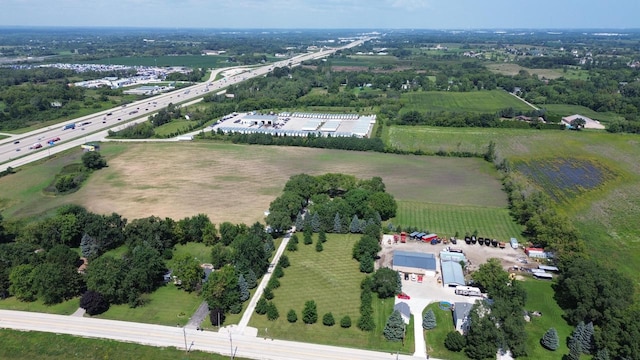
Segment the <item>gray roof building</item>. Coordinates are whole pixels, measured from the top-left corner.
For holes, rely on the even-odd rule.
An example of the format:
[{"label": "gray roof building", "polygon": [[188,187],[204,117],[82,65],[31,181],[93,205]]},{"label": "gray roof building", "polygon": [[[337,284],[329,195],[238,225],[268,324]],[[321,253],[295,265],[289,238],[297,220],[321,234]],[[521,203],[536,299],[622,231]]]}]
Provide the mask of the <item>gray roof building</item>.
[{"label": "gray roof building", "polygon": [[402,251],[393,251],[393,267],[412,268],[421,269],[431,271],[436,271],[437,267],[436,259],[434,254],[430,253],[422,253]]},{"label": "gray roof building", "polygon": [[453,319],[454,325],[456,330],[463,334],[468,330],[470,324],[469,321],[469,315],[472,308],[473,304],[461,302],[455,302],[453,310]]},{"label": "gray roof building", "polygon": [[399,311],[405,324],[409,324],[410,320],[411,313],[410,312],[410,308],[408,304],[404,302],[400,302],[394,305],[394,311]]},{"label": "gray roof building", "polygon": [[442,275],[443,286],[453,286],[466,285],[466,284],[462,267],[458,261],[441,261]]}]

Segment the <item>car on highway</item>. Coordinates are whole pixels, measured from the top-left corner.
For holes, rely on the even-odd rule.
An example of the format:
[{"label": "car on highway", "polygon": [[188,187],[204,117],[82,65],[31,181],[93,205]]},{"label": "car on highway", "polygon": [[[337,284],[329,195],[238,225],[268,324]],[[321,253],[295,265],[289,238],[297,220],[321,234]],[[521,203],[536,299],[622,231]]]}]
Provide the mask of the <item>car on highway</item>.
[{"label": "car on highway", "polygon": [[16,151],[18,152],[22,150],[20,148],[16,148],[15,152]]},{"label": "car on highway", "polygon": [[16,141],[14,141],[13,144],[18,144],[21,142],[18,140]]},{"label": "car on highway", "polygon": [[40,143],[36,143],[28,148],[31,150],[42,148],[42,145]]},{"label": "car on highway", "polygon": [[402,292],[396,296],[400,299],[410,300],[410,296]]},{"label": "car on highway", "polygon": [[91,122],[89,121],[85,121],[87,122],[84,122],[81,124],[82,126],[91,124]]}]

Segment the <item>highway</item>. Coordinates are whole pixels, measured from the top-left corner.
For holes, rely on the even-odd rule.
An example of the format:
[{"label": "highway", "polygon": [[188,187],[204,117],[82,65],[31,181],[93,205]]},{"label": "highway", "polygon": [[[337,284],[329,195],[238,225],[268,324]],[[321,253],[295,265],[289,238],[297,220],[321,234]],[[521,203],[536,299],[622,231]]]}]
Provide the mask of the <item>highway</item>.
[{"label": "highway", "polygon": [[[304,61],[323,58],[339,50],[354,47],[360,45],[370,39],[366,38],[353,42],[341,47],[332,49],[324,49],[317,52],[302,54],[295,57],[257,67],[234,67],[214,70],[208,81],[118,107],[60,123],[56,126],[40,129],[23,134],[19,134],[0,140],[0,171],[4,170],[9,167],[15,168],[82,144],[88,141],[99,141],[106,137],[108,129],[118,130],[124,124],[136,119],[146,121],[149,116],[171,103],[177,104],[199,99],[210,93],[216,93],[229,86],[254,77],[265,75],[276,67],[293,66],[297,65]],[[230,76],[214,81],[218,73],[232,69],[240,70]],[[67,124],[76,124],[75,129],[63,129]],[[47,143],[56,138],[61,139],[52,146]],[[43,147],[34,149],[37,143]]]},{"label": "highway", "polygon": [[[90,318],[4,310],[0,310],[0,328],[33,331],[39,331],[129,342],[161,347],[174,347],[181,349],[197,350],[229,355],[233,352],[235,356],[254,359],[293,360],[336,360],[340,359],[363,360],[424,359],[425,357],[416,357],[396,354],[288,341],[267,339],[224,332],[199,331],[185,328]],[[104,354],[94,354],[99,357]]]}]

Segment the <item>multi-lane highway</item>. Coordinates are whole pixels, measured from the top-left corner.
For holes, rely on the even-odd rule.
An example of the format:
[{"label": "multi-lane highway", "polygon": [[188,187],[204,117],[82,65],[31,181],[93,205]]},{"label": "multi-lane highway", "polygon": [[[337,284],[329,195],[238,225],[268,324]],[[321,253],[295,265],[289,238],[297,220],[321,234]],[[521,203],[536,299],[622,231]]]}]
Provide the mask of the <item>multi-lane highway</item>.
[{"label": "multi-lane highway", "polygon": [[[229,355],[233,352],[238,357],[257,359],[298,360],[334,360],[343,359],[360,360],[424,359],[426,356],[416,357],[396,354],[288,341],[267,339],[235,334],[223,331],[217,333],[177,327],[70,316],[14,311],[0,310],[0,328],[6,328],[67,334],[92,338],[110,339],[162,347],[175,347],[181,349],[198,350]],[[99,357],[104,354],[94,354]]]},{"label": "multi-lane highway", "polygon": [[[321,50],[317,52],[302,54],[292,58],[258,67],[239,67],[213,70],[209,80],[189,87],[156,96],[140,101],[64,122],[51,127],[13,136],[0,140],[0,171],[10,167],[15,168],[76,146],[87,141],[101,140],[106,134],[106,130],[120,128],[123,124],[136,119],[146,120],[148,116],[171,103],[178,104],[202,98],[206,94],[215,93],[230,85],[238,83],[250,78],[264,75],[273,70],[274,67],[295,66],[306,60],[319,59],[327,56],[339,50],[357,46],[370,39],[362,39],[338,48]],[[221,72],[230,69],[237,69],[233,75],[214,81],[217,75]],[[54,145],[49,145],[48,141],[60,138]],[[76,124],[74,129],[64,127],[69,124]]]}]

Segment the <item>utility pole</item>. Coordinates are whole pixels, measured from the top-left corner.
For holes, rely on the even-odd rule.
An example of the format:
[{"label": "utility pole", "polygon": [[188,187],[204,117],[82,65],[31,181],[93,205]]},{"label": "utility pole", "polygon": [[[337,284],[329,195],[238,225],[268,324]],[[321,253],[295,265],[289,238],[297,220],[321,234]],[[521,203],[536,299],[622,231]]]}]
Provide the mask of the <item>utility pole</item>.
[{"label": "utility pole", "polygon": [[186,328],[183,327],[184,340],[185,346],[185,352],[188,353],[188,349],[186,335]]},{"label": "utility pole", "polygon": [[234,356],[233,352],[232,337],[231,328],[229,331],[230,347],[230,359],[233,360]]}]

